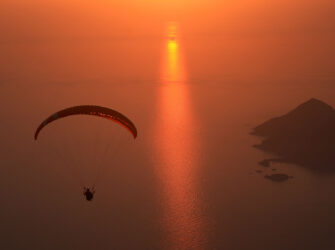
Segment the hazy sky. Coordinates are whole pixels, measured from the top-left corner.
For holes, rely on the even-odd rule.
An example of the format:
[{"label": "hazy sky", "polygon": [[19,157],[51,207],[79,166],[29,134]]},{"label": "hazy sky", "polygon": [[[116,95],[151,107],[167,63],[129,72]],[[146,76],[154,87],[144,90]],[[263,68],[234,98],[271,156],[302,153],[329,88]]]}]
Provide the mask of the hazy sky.
[{"label": "hazy sky", "polygon": [[203,0],[192,1],[186,0],[181,1],[127,0],[123,1],[107,0],[73,0],[69,1],[59,0],[44,1],[40,0],[2,0],[0,4],[0,32],[2,41],[28,39],[78,37],[107,37],[140,35],[145,36],[157,36],[162,35],[162,23],[169,21],[178,21],[183,29],[183,34],[204,35],[262,36],[267,35],[299,34],[313,36],[328,35],[335,32],[335,2],[331,0],[274,0],[270,1],[260,0],[229,0],[225,1]]},{"label": "hazy sky", "polygon": [[[51,0],[47,1],[37,0],[1,0],[0,5],[0,41],[2,53],[6,59],[2,64],[0,72],[17,72],[28,50],[26,61],[30,61],[39,55],[49,61],[53,53],[57,58],[61,51],[59,41],[70,41],[79,42],[105,40],[120,40],[136,41],[133,39],[160,39],[166,35],[166,23],[173,21],[177,22],[181,37],[187,38],[184,44],[185,54],[189,62],[188,66],[192,72],[206,72],[207,76],[237,75],[246,79],[268,75],[273,82],[273,74],[276,74],[276,80],[284,82],[286,76],[295,77],[309,77],[309,81],[315,83],[322,78],[333,79],[335,74],[332,64],[335,53],[335,0],[274,0],[270,1],[238,0],[219,1],[211,0],[182,1],[126,0],[122,1],[110,0]],[[77,65],[79,74],[91,71],[93,58],[107,58],[103,48],[99,53],[96,45],[77,56],[84,57],[90,70],[83,70],[83,64]],[[17,46],[37,42],[51,42],[58,45],[46,53],[31,48],[27,50]],[[70,61],[61,57],[62,63],[56,62],[53,67],[56,72],[63,72],[58,68]],[[205,54],[201,55],[197,49],[201,39]],[[161,54],[157,49],[149,49],[144,53],[147,58],[151,52]],[[126,60],[123,56],[118,59],[126,62],[125,69],[135,60]],[[31,72],[30,63],[28,67],[24,67],[23,71]],[[100,65],[104,69],[114,63]],[[63,67],[74,71],[74,66],[68,67]],[[3,78],[9,78],[7,73],[3,73]],[[95,75],[102,76],[101,71]],[[193,66],[193,62],[197,62],[197,66]],[[205,62],[211,60],[211,65]],[[21,53],[19,60],[17,53]],[[194,68],[201,67],[201,71]],[[312,77],[318,77],[315,81]]]}]

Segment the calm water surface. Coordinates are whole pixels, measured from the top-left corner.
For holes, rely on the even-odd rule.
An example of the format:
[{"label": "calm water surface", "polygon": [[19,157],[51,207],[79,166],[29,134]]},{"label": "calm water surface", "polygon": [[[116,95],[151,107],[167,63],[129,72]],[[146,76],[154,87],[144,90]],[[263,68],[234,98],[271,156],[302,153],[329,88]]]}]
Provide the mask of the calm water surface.
[{"label": "calm water surface", "polygon": [[[311,97],[319,98],[335,106],[334,71],[327,65],[335,50],[325,53],[322,46],[328,39],[318,41],[305,38],[304,48],[298,47],[301,38],[282,40],[269,38],[257,39],[200,38],[181,37],[176,24],[171,23],[164,39],[126,39],[99,41],[62,41],[1,44],[0,73],[1,163],[0,191],[3,201],[1,209],[1,249],[8,249],[273,249],[334,249],[332,233],[335,229],[334,194],[335,180],[333,176],[317,176],[295,165],[276,165],[277,170],[294,176],[292,180],[279,184],[268,181],[254,171],[260,168],[256,163],[269,156],[251,147],[260,140],[249,135],[252,127],[274,116],[282,114]],[[52,126],[45,131],[41,143],[33,141],[34,130],[43,118],[55,111],[68,106],[80,104],[94,104],[112,107],[124,113],[134,121],[139,131],[139,136],[135,143],[124,134],[105,122],[74,119]],[[96,156],[99,148],[111,143],[116,135],[121,137],[121,149],[116,153],[103,155],[99,163],[105,167],[97,185],[96,199],[90,205],[82,199],[79,175],[90,182],[98,169],[94,161],[86,158]],[[78,138],[91,145],[79,152],[68,141],[77,134]],[[50,145],[62,150],[67,164],[46,149]],[[76,168],[72,168],[73,149],[81,160]],[[83,139],[78,124],[89,124]]]}]

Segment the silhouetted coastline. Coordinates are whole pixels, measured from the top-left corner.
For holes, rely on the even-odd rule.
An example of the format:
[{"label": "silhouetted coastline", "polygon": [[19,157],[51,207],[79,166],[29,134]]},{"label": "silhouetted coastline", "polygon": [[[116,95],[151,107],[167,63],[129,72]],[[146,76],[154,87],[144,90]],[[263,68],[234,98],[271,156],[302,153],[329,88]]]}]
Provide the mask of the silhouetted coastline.
[{"label": "silhouetted coastline", "polygon": [[266,179],[268,179],[274,182],[283,182],[288,180],[290,178],[294,178],[291,176],[286,175],[288,174],[284,174],[278,173],[280,174],[276,174],[266,175],[263,177]]},{"label": "silhouetted coastline", "polygon": [[260,144],[253,146],[261,150],[274,154],[277,158],[264,159],[258,163],[265,167],[269,167],[271,162],[275,162],[290,163],[300,165],[319,173],[335,173],[335,110],[327,104],[319,100],[313,98],[299,106],[285,115],[279,117],[273,118],[254,128],[252,134],[264,138]]}]

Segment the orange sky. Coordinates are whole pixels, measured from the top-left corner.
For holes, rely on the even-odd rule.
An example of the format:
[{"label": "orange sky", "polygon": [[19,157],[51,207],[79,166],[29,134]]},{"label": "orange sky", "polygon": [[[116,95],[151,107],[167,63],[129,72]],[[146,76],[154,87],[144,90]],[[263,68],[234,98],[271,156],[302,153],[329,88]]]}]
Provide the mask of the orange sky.
[{"label": "orange sky", "polygon": [[183,34],[197,35],[201,34],[210,35],[257,36],[291,34],[316,35],[328,35],[334,32],[335,15],[333,15],[335,8],[335,2],[331,0],[274,0],[270,1],[260,0],[229,0],[225,1],[209,0],[184,1],[168,0],[155,1],[151,0],[126,0],[122,1],[110,0],[51,0],[47,1],[37,0],[2,0],[0,4],[0,32],[2,41],[20,39],[79,37],[95,37],[136,36],[158,36],[162,34],[162,23],[169,21],[178,21],[183,29]]}]

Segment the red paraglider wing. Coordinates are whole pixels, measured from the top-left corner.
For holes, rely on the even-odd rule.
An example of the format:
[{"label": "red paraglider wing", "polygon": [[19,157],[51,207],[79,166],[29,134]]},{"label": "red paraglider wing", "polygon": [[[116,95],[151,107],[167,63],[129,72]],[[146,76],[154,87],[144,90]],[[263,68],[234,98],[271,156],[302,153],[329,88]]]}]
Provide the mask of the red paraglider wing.
[{"label": "red paraglider wing", "polygon": [[137,130],[134,124],[127,117],[120,113],[114,110],[105,107],[90,105],[82,105],[80,106],[76,106],[64,109],[55,113],[43,121],[36,130],[34,137],[36,141],[40,132],[45,126],[54,121],[68,116],[77,115],[89,115],[96,116],[108,119],[113,121],[123,126],[133,135],[134,139],[137,137]]}]

